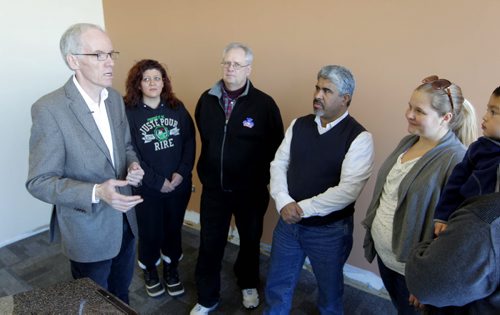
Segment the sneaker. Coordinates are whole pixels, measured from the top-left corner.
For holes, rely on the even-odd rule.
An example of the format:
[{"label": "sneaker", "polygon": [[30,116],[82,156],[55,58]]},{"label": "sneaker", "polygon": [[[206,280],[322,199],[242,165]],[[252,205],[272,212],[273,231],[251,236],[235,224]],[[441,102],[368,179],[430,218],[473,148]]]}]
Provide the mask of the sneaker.
[{"label": "sneaker", "polygon": [[153,269],[149,271],[143,268],[145,284],[147,294],[152,297],[156,297],[164,293],[166,291],[165,290],[162,284],[159,279],[156,268]]},{"label": "sneaker", "polygon": [[242,302],[243,306],[247,309],[253,309],[257,307],[258,307],[260,301],[259,300],[259,296],[257,290],[258,289],[252,288],[248,289],[243,289],[242,291],[242,295],[243,299]]},{"label": "sneaker", "polygon": [[183,286],[181,282],[180,281],[177,268],[172,264],[166,264],[165,262],[164,267],[164,272],[163,274],[165,282],[167,287],[167,291],[170,296],[177,296],[183,294],[185,291]]},{"label": "sneaker", "polygon": [[206,315],[210,312],[214,310],[215,310],[218,305],[218,303],[210,307],[205,307],[198,303],[197,303],[190,312],[190,315]]}]

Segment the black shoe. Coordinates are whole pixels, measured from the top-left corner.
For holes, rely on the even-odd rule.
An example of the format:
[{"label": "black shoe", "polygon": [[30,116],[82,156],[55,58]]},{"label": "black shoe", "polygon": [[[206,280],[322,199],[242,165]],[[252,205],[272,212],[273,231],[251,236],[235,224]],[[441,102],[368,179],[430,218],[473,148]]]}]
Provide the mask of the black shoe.
[{"label": "black shoe", "polygon": [[147,294],[152,297],[156,297],[164,293],[165,291],[164,287],[159,279],[158,274],[156,268],[153,269],[148,271],[148,270],[143,269],[144,275],[145,285]]},{"label": "black shoe", "polygon": [[163,274],[165,282],[167,287],[167,291],[170,296],[177,296],[183,294],[185,291],[183,286],[179,278],[177,267],[172,264],[173,263],[170,264],[164,263],[164,272]]}]

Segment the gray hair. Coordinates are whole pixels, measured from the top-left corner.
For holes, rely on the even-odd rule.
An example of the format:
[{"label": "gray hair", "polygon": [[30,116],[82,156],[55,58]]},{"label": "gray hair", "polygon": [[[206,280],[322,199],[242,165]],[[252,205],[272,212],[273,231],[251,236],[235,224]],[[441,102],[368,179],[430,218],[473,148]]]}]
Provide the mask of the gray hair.
[{"label": "gray hair", "polygon": [[[340,95],[348,94],[352,97],[354,92],[355,86],[355,80],[350,70],[342,66],[336,65],[329,65],[322,67],[318,73],[317,77],[318,81],[320,78],[328,80],[334,84],[338,90]],[[350,103],[350,99],[347,105],[348,107]]]},{"label": "gray hair", "polygon": [[230,50],[235,49],[242,49],[245,53],[245,57],[247,64],[252,64],[253,62],[254,57],[253,52],[250,47],[247,46],[241,43],[235,42],[231,42],[233,43],[230,43],[224,48],[223,53],[223,58]]},{"label": "gray hair", "polygon": [[82,43],[80,39],[82,34],[88,30],[93,29],[97,29],[103,32],[105,31],[99,26],[94,24],[86,23],[79,23],[71,26],[65,31],[60,40],[60,51],[63,58],[67,65],[69,66],[68,61],[67,63],[66,57],[68,54],[77,53],[81,53]]}]

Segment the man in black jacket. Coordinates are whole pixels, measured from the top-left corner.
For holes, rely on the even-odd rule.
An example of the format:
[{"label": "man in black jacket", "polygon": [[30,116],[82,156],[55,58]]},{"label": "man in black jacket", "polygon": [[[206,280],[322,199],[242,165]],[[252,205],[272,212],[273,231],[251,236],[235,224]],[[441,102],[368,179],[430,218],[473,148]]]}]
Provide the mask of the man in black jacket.
[{"label": "man in black jacket", "polygon": [[201,154],[197,165],[197,169],[203,188],[201,199],[200,220],[201,226],[199,255],[196,270],[196,282],[198,293],[198,302],[192,310],[190,314],[206,314],[216,308],[219,300],[221,263],[232,215],[234,215],[240,239],[240,250],[234,266],[238,284],[242,291],[244,307],[248,309],[256,308],[259,304],[257,288],[259,284],[259,268],[260,240],[263,228],[263,218],[269,202],[269,194],[267,188],[269,181],[269,166],[283,137],[283,125],[279,109],[272,98],[254,87],[248,78],[252,69],[253,54],[250,48],[240,43],[230,43],[224,50],[221,65],[224,77],[201,95],[196,107],[195,118],[202,142]]}]

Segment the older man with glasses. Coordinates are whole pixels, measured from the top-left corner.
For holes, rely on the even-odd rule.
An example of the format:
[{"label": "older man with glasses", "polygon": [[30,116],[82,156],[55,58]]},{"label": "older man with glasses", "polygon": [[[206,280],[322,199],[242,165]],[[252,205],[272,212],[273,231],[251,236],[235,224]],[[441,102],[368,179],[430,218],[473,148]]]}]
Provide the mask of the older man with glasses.
[{"label": "older man with glasses", "polygon": [[134,206],[143,201],[140,196],[131,196],[131,186],[140,185],[144,174],[133,149],[122,98],[119,93],[111,88],[114,62],[118,54],[113,48],[110,38],[99,26],[91,24],[75,24],[64,33],[60,41],[60,48],[63,59],[74,74],[64,86],[38,100],[32,107],[32,123],[30,143],[29,172],[26,187],[32,195],[41,200],[54,205],[51,221],[51,238],[61,239],[64,254],[70,259],[71,271],[75,279],[89,277],[128,304],[128,288],[133,276],[137,227]]},{"label": "older man with glasses", "polygon": [[240,239],[240,250],[234,266],[237,282],[242,291],[243,306],[249,310],[258,306],[260,240],[263,229],[263,220],[269,201],[269,193],[267,187],[269,180],[269,165],[283,137],[283,126],[279,109],[272,98],[254,87],[248,78],[252,70],[253,54],[250,48],[240,43],[231,43],[223,50],[222,69],[222,79],[201,95],[196,107],[195,118],[202,142],[202,149],[197,168],[198,174],[203,185],[201,200],[200,219],[201,227],[199,255],[196,270],[196,282],[198,293],[198,302],[192,310],[190,314],[206,314],[217,307],[220,296],[220,270],[232,215],[234,215]]}]

